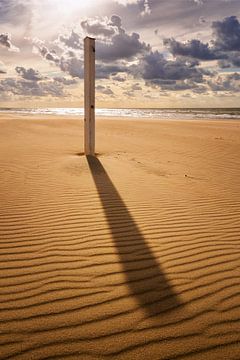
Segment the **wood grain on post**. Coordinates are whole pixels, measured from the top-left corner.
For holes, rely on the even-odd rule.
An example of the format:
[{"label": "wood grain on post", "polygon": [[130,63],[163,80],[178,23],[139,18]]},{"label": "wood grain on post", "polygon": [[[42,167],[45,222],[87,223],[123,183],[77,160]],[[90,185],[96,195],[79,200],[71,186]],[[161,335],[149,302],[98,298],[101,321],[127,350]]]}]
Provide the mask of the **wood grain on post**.
[{"label": "wood grain on post", "polygon": [[85,155],[95,155],[95,38],[86,37],[84,40],[84,145]]}]

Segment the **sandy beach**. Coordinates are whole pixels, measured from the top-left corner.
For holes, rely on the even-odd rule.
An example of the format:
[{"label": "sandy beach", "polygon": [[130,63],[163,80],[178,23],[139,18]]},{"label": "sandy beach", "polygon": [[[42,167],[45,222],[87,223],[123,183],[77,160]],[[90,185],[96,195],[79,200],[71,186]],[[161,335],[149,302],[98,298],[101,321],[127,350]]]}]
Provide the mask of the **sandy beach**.
[{"label": "sandy beach", "polygon": [[110,359],[150,360],[169,359],[223,359],[240,360],[240,121],[227,120],[217,121],[170,121],[98,118],[96,126],[96,158],[83,156],[83,121],[72,117],[20,116],[2,114],[0,120],[0,359],[32,360],[39,359],[79,359],[83,360]]}]

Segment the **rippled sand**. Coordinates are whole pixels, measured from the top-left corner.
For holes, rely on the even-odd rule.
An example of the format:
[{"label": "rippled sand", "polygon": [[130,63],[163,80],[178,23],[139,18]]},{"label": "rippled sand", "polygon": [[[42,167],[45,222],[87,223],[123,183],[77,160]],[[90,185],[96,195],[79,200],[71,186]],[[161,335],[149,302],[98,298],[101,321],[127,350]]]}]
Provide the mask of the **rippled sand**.
[{"label": "rippled sand", "polygon": [[240,359],[240,121],[149,121],[97,119],[97,158],[82,155],[83,133],[83,122],[72,118],[0,116],[0,354],[0,359],[81,359],[85,360],[108,359],[188,359]]}]

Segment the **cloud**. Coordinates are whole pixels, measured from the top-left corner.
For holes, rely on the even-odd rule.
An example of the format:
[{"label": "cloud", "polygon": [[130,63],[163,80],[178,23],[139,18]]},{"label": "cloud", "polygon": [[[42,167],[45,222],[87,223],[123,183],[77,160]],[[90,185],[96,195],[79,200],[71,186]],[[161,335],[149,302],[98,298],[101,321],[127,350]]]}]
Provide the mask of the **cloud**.
[{"label": "cloud", "polygon": [[46,96],[59,97],[64,97],[67,95],[65,91],[65,87],[75,84],[77,80],[71,79],[67,79],[63,77],[56,77],[52,79],[42,76],[38,71],[31,68],[26,70],[24,67],[17,66],[15,69],[20,78],[7,78],[0,81],[0,92],[2,97],[4,94],[4,98],[10,97],[13,95],[19,96],[34,97],[42,97]]},{"label": "cloud", "polygon": [[232,92],[237,93],[235,92],[240,92],[240,74],[238,73],[234,73],[232,74],[231,74],[223,76],[224,75],[219,75],[215,78],[207,82],[211,90],[215,92]]},{"label": "cloud", "polygon": [[111,75],[115,75],[118,73],[124,73],[128,71],[128,66],[118,65],[107,64],[97,63],[96,66],[96,78],[101,79],[106,79],[110,78]]},{"label": "cloud", "polygon": [[225,17],[222,21],[215,21],[212,23],[213,35],[212,45],[211,46],[207,43],[203,43],[196,39],[191,40],[187,42],[181,42],[177,41],[173,38],[169,39],[164,39],[164,44],[173,55],[174,56],[183,56],[195,58],[201,60],[219,60],[219,66],[223,68],[232,66],[240,67],[240,24],[236,16]]},{"label": "cloud", "polygon": [[138,91],[143,89],[142,88],[139,83],[134,83],[132,86],[132,90],[134,91]]},{"label": "cloud", "polygon": [[150,46],[145,43],[140,41],[140,37],[138,33],[133,33],[129,35],[125,33],[121,33],[112,37],[112,41],[110,43],[104,42],[98,42],[96,45],[96,53],[97,59],[105,61],[113,61],[121,59],[132,60],[137,56],[144,53],[150,51]]},{"label": "cloud", "polygon": [[119,75],[112,76],[112,80],[114,81],[121,82],[125,82],[126,81],[126,77],[122,76],[118,74]]},{"label": "cloud", "polygon": [[164,39],[163,43],[174,56],[178,56],[178,55],[196,58],[202,60],[212,60],[217,59],[220,57],[212,49],[211,50],[208,43],[205,44],[198,40],[194,39],[185,43],[182,43],[177,41],[173,38],[171,39]]},{"label": "cloud", "polygon": [[116,30],[115,26],[119,27],[120,25],[121,27],[121,20],[119,26],[116,25],[116,19],[119,18],[120,20],[120,18],[116,16],[112,16],[112,19],[115,20],[114,22],[109,22],[108,18],[106,18],[106,17],[102,19],[100,18],[96,18],[92,19],[90,18],[81,22],[81,26],[86,32],[88,34],[99,37],[99,35],[101,35],[105,37],[109,37],[113,36],[116,32]]},{"label": "cloud", "polygon": [[220,59],[218,63],[220,67],[221,68],[229,68],[233,66],[234,67],[240,67],[240,52],[230,52],[226,57],[226,59],[221,60]]},{"label": "cloud", "polygon": [[229,16],[231,17],[227,17],[222,21],[214,21],[212,25],[213,33],[213,34],[215,38],[214,43],[214,47],[219,50],[224,51],[240,51],[240,24],[236,16]]},{"label": "cloud", "polygon": [[[106,18],[100,18],[88,19],[81,23],[83,29],[92,35],[96,36],[99,39],[96,43],[96,53],[97,59],[108,62],[125,59],[130,60],[139,55],[149,50],[150,46],[145,43],[140,41],[140,35],[134,32],[131,34],[127,34],[125,30],[122,27],[122,21],[120,17],[116,15],[112,15],[110,19]],[[103,36],[99,38],[99,34]]]},{"label": "cloud", "polygon": [[76,79],[68,79],[64,77],[54,77],[53,80],[57,82],[64,84],[62,85],[66,85],[68,86],[73,85],[78,83]]},{"label": "cloud", "polygon": [[16,67],[15,69],[18,74],[24,79],[34,81],[39,81],[43,79],[43,78],[39,73],[39,72],[31,68],[27,69],[26,69],[23,67]]},{"label": "cloud", "polygon": [[198,62],[182,58],[178,58],[175,60],[166,60],[162,54],[157,51],[153,52],[151,51],[150,53],[143,57],[140,61],[139,65],[133,66],[133,70],[137,76],[139,73],[143,79],[148,80],[160,79],[163,80],[179,80],[190,79],[195,82],[199,83],[203,81],[204,70],[197,68]]},{"label": "cloud", "polygon": [[52,81],[44,82],[28,81],[21,79],[8,78],[0,81],[0,92],[6,95],[12,95],[10,94],[21,96],[39,97],[46,96],[61,97],[65,96],[64,90],[62,85],[57,82]]},{"label": "cloud", "polygon": [[144,0],[143,5],[143,9],[141,13],[142,16],[146,15],[150,15],[151,14],[151,10],[148,0]]},{"label": "cloud", "polygon": [[[59,67],[63,72],[67,73],[73,77],[83,78],[84,76],[84,66],[83,68],[84,63],[82,57],[80,59],[74,51],[70,51],[62,52],[62,55],[57,55],[55,51],[53,50],[49,50],[46,46],[42,46],[42,44],[38,41],[34,43],[35,47],[40,55],[45,59],[50,62]],[[67,43],[66,46],[68,46]]]},{"label": "cloud", "polygon": [[111,86],[105,86],[100,85],[96,86],[97,93],[98,92],[102,93],[106,95],[110,95],[113,96],[114,94],[111,88],[109,87]]},{"label": "cloud", "polygon": [[[127,34],[122,27],[121,18],[116,15],[112,15],[111,18],[99,18],[89,19],[83,22],[81,27],[91,29],[92,34],[93,33],[101,28],[103,37],[96,42],[96,78],[108,78],[112,75],[114,76],[119,73],[128,72],[129,68],[129,64],[125,60],[136,60],[139,55],[146,53],[150,50],[150,46],[140,41],[140,37],[138,33]],[[48,49],[43,42],[38,39],[33,40],[33,43],[39,54],[45,59],[59,67],[62,71],[67,73],[73,77],[83,78],[84,74],[83,61],[83,51],[82,47],[83,41],[83,34],[72,31],[70,35],[59,35],[59,41],[64,43],[64,49],[58,49],[58,55],[56,51]],[[109,28],[111,31],[107,31]]]},{"label": "cloud", "polygon": [[59,36],[59,40],[63,43],[68,47],[75,49],[83,49],[82,38],[77,33],[72,30],[70,36],[66,36],[62,35]]},{"label": "cloud", "polygon": [[7,48],[10,51],[19,52],[19,48],[18,48],[11,43],[11,35],[7,33],[1,33],[0,36],[0,45]]},{"label": "cloud", "polygon": [[84,77],[84,64],[82,59],[74,56],[68,56],[70,57],[65,56],[61,56],[60,60],[59,61],[59,66],[61,70],[67,73],[73,77],[82,78]]}]

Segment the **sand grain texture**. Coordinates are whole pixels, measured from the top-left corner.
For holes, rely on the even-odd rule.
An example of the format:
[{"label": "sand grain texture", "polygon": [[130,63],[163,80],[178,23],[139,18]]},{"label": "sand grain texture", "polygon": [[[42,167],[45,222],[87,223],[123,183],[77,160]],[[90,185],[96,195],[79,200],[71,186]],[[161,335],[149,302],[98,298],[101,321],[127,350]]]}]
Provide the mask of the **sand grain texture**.
[{"label": "sand grain texture", "polygon": [[33,118],[2,115],[0,119],[0,203],[0,359],[87,359],[189,359],[240,359],[240,156],[240,122],[234,121],[145,121],[114,119],[97,119],[97,158],[82,156],[83,132],[82,121],[71,118],[37,117]]}]

